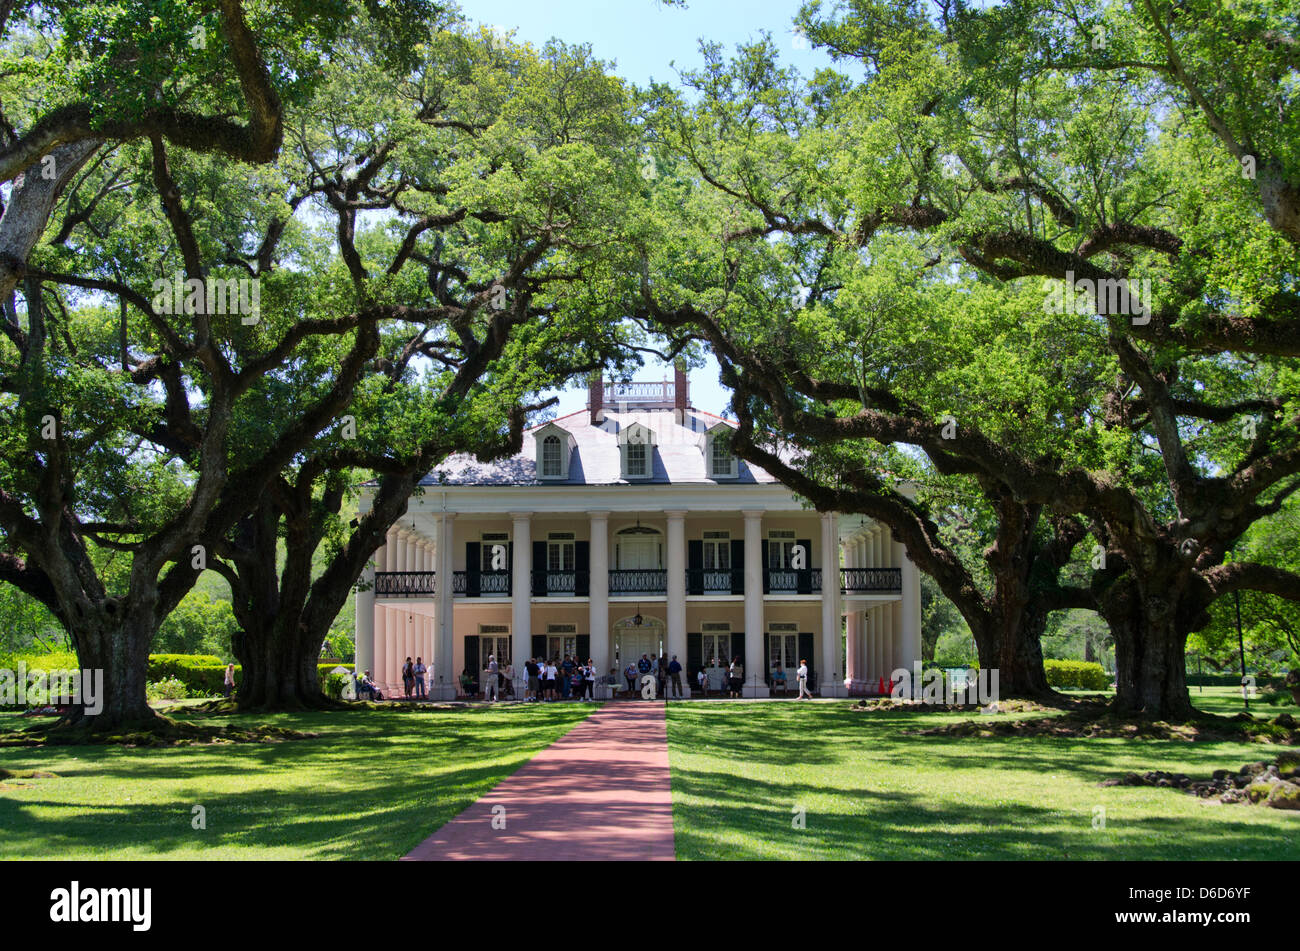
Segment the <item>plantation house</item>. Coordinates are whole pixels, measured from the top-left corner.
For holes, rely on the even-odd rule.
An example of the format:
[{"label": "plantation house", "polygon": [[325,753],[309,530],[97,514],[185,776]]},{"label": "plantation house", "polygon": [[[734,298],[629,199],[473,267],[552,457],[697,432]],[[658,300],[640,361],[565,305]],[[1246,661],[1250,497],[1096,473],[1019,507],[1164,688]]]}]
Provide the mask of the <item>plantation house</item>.
[{"label": "plantation house", "polygon": [[[715,680],[732,657],[741,656],[746,668],[745,697],[767,697],[778,665],[788,671],[792,690],[799,660],[808,661],[814,691],[826,696],[875,692],[897,667],[909,668],[921,658],[919,572],[884,527],[864,518],[811,511],[775,478],[730,454],[731,423],[690,406],[684,372],[671,383],[592,383],[588,409],[530,429],[521,454],[489,465],[467,456],[452,457],[422,481],[424,487],[365,573],[356,600],[357,668],[370,669],[387,694],[400,691],[400,669],[407,655],[432,660],[431,697],[452,698],[462,668],[476,675],[491,653],[521,676],[529,656],[593,658],[599,673],[618,671],[643,654],[678,656],[691,689],[702,665]],[[362,494],[361,511],[370,505],[369,486]]]}]

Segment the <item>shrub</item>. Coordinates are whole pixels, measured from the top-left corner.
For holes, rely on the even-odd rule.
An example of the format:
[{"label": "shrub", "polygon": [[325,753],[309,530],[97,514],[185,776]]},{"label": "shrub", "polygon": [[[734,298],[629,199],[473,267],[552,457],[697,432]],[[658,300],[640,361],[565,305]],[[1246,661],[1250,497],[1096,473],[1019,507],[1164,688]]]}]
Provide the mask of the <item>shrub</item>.
[{"label": "shrub", "polygon": [[[159,681],[174,679],[180,681],[193,696],[200,697],[221,695],[223,691],[225,664],[216,655],[150,654],[147,681]],[[240,669],[236,666],[237,683]]]},{"label": "shrub", "polygon": [[170,678],[159,681],[146,682],[146,698],[151,701],[168,700],[180,700],[189,698],[190,693],[185,684],[176,678]]},{"label": "shrub", "polygon": [[1111,677],[1100,664],[1092,662],[1065,660],[1046,660],[1043,665],[1049,685],[1059,688],[1070,688],[1090,690],[1104,690],[1110,686]]}]

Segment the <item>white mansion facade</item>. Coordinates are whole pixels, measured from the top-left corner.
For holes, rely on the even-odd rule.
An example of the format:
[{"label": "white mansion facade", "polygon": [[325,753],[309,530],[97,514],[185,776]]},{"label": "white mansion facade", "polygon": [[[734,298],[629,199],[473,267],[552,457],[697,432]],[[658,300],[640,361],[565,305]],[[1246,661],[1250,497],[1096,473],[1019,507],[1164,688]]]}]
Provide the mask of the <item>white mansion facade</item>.
[{"label": "white mansion facade", "polygon": [[[767,473],[729,454],[729,422],[689,406],[683,372],[671,383],[592,383],[588,409],[532,428],[519,455],[488,465],[466,456],[450,458],[431,474],[366,571],[356,597],[356,670],[370,669],[387,695],[401,694],[400,670],[407,655],[431,665],[430,697],[452,699],[462,669],[476,676],[490,653],[522,675],[529,656],[591,656],[599,673],[618,671],[644,654],[678,656],[689,690],[700,668],[740,656],[746,668],[744,696],[765,697],[777,665],[791,672],[806,659],[814,691],[826,697],[872,692],[897,669],[921,660],[919,572],[886,528],[862,517],[814,512]],[[372,488],[365,487],[360,504],[367,511]]]}]

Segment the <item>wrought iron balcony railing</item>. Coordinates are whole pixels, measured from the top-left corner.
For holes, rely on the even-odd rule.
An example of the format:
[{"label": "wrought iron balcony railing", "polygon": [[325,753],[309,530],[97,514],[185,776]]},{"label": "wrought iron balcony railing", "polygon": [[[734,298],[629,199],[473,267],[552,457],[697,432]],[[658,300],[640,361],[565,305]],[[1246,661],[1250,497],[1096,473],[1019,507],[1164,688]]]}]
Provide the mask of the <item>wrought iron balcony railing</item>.
[{"label": "wrought iron balcony railing", "polygon": [[666,594],[667,571],[662,569],[621,569],[608,572],[609,594]]},{"label": "wrought iron balcony railing", "polygon": [[533,570],[532,575],[532,596],[587,596],[589,592],[589,572],[572,570],[568,571],[542,570]]},{"label": "wrought iron balcony railing", "polygon": [[376,572],[374,590],[376,597],[426,597],[436,594],[436,571],[414,571],[412,572]]},{"label": "wrought iron balcony railing", "polygon": [[843,593],[894,592],[902,592],[901,568],[848,568],[840,570]]}]

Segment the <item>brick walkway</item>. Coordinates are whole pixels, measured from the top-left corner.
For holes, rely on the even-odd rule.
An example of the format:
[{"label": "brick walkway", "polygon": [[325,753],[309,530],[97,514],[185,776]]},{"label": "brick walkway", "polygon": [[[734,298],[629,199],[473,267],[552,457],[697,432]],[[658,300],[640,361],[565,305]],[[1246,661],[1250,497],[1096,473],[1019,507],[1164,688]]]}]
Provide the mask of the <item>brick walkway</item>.
[{"label": "brick walkway", "polygon": [[[407,854],[404,860],[673,860],[675,856],[664,703],[658,702],[606,704]],[[494,806],[504,806],[505,829],[493,829]]]}]

